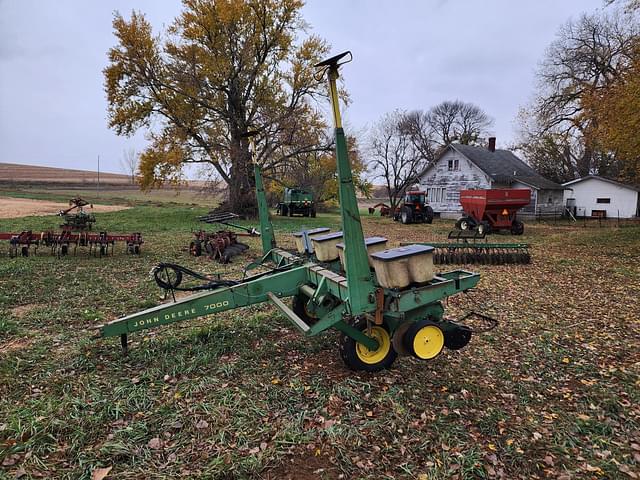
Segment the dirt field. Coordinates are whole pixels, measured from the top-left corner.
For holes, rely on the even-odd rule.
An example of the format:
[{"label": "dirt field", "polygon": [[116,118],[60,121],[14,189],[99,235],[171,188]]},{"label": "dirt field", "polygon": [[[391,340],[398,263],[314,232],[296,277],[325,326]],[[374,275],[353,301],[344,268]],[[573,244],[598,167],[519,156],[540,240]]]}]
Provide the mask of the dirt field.
[{"label": "dirt field", "polygon": [[[62,210],[70,207],[67,203],[39,200],[16,198],[0,196],[0,218],[17,218],[27,216],[55,215]],[[87,209],[88,212],[108,212],[117,211],[129,208],[130,207],[115,205],[94,205],[92,209]]]},{"label": "dirt field", "polygon": [[[4,163],[0,163],[0,181],[23,183],[21,182],[50,183],[69,183],[92,184],[96,183],[97,179],[97,172],[90,171],[50,167]],[[100,172],[100,182],[115,184],[122,184],[126,185],[131,183],[131,179],[126,175],[102,172]]]}]

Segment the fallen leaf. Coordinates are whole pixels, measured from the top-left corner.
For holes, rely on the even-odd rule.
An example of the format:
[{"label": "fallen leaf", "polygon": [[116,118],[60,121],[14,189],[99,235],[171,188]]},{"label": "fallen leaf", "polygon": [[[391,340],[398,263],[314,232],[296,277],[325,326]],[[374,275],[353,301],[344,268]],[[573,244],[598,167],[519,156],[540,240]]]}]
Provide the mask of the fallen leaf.
[{"label": "fallen leaf", "polygon": [[206,429],[209,425],[207,421],[203,419],[202,419],[198,421],[195,426],[198,429]]},{"label": "fallen leaf", "polygon": [[156,450],[161,448],[162,444],[161,440],[157,437],[153,437],[147,444],[149,448]]},{"label": "fallen leaf", "polygon": [[110,466],[109,467],[105,467],[97,468],[92,471],[92,475],[91,479],[94,480],[103,480],[109,473],[112,469],[114,467]]}]

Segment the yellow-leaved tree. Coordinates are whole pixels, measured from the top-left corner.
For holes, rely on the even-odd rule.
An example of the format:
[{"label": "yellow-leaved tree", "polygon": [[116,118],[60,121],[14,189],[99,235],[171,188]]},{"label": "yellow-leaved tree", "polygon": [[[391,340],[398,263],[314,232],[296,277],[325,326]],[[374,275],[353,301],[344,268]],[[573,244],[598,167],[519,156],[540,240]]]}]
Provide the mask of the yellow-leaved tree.
[{"label": "yellow-leaved tree", "polygon": [[329,52],[327,43],[316,36],[306,34],[306,26],[301,16],[302,0],[183,0],[183,11],[164,33],[155,35],[143,13],[133,12],[128,20],[116,12],[113,24],[118,44],[109,50],[109,64],[104,70],[110,126],[120,135],[131,135],[140,129],[146,130],[151,143],[141,155],[139,170],[142,188],[148,188],[180,180],[185,164],[209,165],[228,186],[228,208],[239,213],[255,213],[254,182],[249,147],[249,136],[255,139],[257,156],[266,173],[275,172],[299,156],[328,151],[331,146],[321,132],[327,128],[325,119],[314,99],[327,95],[324,80],[315,78],[313,65]]}]

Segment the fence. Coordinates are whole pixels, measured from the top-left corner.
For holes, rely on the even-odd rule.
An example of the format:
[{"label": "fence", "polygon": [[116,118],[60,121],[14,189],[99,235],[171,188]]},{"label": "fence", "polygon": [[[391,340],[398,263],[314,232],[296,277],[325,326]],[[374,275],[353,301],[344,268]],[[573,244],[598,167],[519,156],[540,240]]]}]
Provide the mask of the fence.
[{"label": "fence", "polygon": [[585,228],[592,227],[599,228],[603,228],[640,226],[640,218],[636,217],[630,218],[620,218],[619,211],[615,217],[599,217],[583,216],[575,217],[569,209],[565,208],[550,209],[546,208],[544,209],[536,209],[535,213],[531,212],[518,213],[518,217],[531,220],[535,220],[536,223],[546,223],[558,226],[581,226]]}]

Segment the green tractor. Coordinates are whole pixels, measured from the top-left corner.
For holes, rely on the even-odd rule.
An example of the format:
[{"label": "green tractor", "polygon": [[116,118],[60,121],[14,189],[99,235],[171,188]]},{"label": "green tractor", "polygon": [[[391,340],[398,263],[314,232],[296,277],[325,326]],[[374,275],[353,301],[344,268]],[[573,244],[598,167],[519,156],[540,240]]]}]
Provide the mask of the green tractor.
[{"label": "green tractor", "polygon": [[313,200],[313,194],[306,190],[298,188],[284,188],[283,200],[276,205],[277,215],[291,217],[298,214],[307,217],[316,217],[315,204]]}]

